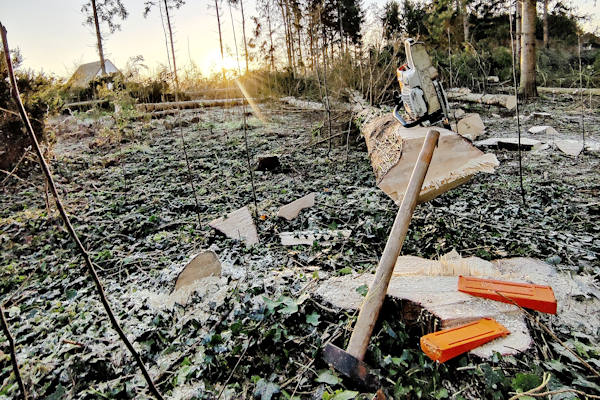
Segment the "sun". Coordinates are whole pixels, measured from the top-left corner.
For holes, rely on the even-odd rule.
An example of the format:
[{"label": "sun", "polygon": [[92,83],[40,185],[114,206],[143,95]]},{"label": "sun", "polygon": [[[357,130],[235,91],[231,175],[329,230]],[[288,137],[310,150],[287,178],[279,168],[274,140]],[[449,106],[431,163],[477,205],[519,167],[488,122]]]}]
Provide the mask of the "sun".
[{"label": "sun", "polygon": [[237,72],[238,68],[237,61],[232,57],[226,54],[222,60],[221,54],[219,49],[215,49],[210,51],[207,55],[203,57],[201,68],[202,72],[207,75],[210,75],[221,72],[221,68],[223,68],[228,72]]}]

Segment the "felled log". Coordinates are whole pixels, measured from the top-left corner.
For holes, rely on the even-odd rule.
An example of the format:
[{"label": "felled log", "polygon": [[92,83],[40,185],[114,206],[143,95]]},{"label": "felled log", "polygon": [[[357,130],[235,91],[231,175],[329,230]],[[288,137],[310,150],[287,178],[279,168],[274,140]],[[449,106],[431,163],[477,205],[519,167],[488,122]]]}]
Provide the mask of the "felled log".
[{"label": "felled log", "polygon": [[581,88],[583,89],[575,88],[568,88],[546,87],[537,87],[538,93],[561,94],[566,94],[577,95],[581,94],[586,95],[600,95],[600,88]]},{"label": "felled log", "polygon": [[[378,187],[394,200],[397,204],[401,202],[413,168],[427,132],[431,128],[423,127],[405,128],[397,122],[390,112],[373,119],[361,128],[367,145],[368,151]],[[436,128],[440,133],[438,147],[435,151],[419,197],[419,202],[427,201],[467,181],[478,172],[492,172],[499,164],[494,154],[486,154],[472,145],[470,141],[458,134],[449,130],[441,128]]]},{"label": "felled log", "polygon": [[447,98],[454,101],[461,102],[465,101],[468,102],[492,105],[501,106],[511,110],[515,108],[517,104],[517,100],[514,95],[496,94],[481,94],[473,93],[468,89],[464,88],[460,88],[447,91]]},{"label": "felled log", "polygon": [[191,109],[207,107],[224,106],[232,106],[246,104],[250,101],[253,102],[260,102],[260,99],[254,99],[237,98],[233,99],[223,99],[201,100],[197,100],[174,102],[152,103],[136,104],[136,110],[140,112],[150,112],[177,109]]}]

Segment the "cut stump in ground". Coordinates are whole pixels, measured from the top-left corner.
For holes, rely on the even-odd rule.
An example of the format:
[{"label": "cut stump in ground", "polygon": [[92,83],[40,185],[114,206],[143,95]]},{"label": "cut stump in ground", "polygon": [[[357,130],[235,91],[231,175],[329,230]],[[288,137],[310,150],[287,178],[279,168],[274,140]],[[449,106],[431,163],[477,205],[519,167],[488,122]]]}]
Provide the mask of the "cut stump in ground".
[{"label": "cut stump in ground", "polygon": [[[415,323],[425,309],[440,321],[439,329],[450,328],[486,317],[493,318],[510,330],[511,334],[472,350],[471,353],[481,357],[491,357],[495,351],[505,355],[518,353],[528,349],[532,342],[523,314],[516,306],[466,294],[458,291],[458,274],[468,274],[502,280],[550,285],[553,289],[558,303],[558,314],[550,318],[556,318],[558,323],[591,334],[600,328],[600,315],[591,315],[600,305],[591,277],[571,277],[556,271],[554,267],[544,262],[530,258],[517,258],[497,260],[490,262],[475,257],[463,258],[451,253],[437,261],[410,256],[402,256],[398,258],[388,290],[387,296],[404,302],[402,315],[388,316],[381,314],[380,318],[400,318]],[[365,299],[356,290],[363,285],[370,285],[375,275],[365,275],[335,277],[322,282],[314,293],[320,300],[334,307],[345,310],[357,310]],[[579,300],[584,295],[585,301]]]}]

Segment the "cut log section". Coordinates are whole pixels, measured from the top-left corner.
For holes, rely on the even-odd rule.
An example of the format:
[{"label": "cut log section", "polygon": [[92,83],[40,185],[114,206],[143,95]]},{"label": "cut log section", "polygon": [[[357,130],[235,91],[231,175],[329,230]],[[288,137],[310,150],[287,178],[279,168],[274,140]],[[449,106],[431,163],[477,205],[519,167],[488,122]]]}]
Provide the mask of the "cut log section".
[{"label": "cut log section", "polygon": [[[361,129],[366,142],[371,162],[376,178],[377,185],[398,204],[401,202],[413,168],[427,132],[429,128],[425,127],[403,128],[390,113],[381,117],[375,118]],[[435,151],[419,198],[419,202],[427,201],[467,181],[475,174],[481,172],[492,172],[499,164],[494,154],[485,154],[474,146],[466,139],[456,133],[446,129],[436,128],[440,133],[438,147]]]},{"label": "cut log section", "polygon": [[513,110],[517,104],[517,100],[514,95],[494,94],[481,94],[473,93],[468,89],[464,88],[460,88],[447,91],[447,98],[452,101],[478,103],[482,104],[499,106],[507,108],[509,110]]},{"label": "cut log section", "polygon": [[[512,333],[508,336],[494,341],[472,350],[471,353],[483,357],[491,357],[495,351],[504,354],[516,354],[526,350],[531,344],[531,338],[522,313],[516,306],[487,299],[475,297],[458,291],[458,276],[447,275],[452,271],[459,272],[464,271],[494,279],[550,285],[553,289],[558,305],[557,318],[560,323],[588,334],[595,334],[600,326],[600,314],[588,312],[600,308],[600,293],[594,288],[594,277],[578,276],[573,277],[557,272],[554,267],[544,262],[530,258],[517,258],[497,260],[490,262],[473,257],[462,258],[455,254],[449,254],[444,262],[408,256],[399,257],[386,295],[402,302],[402,314],[386,318],[402,318],[409,322],[417,322],[424,309],[440,320],[441,329],[454,327],[483,318],[494,318]],[[356,289],[372,282],[374,275],[365,274],[358,276],[343,276],[330,278],[322,282],[314,293],[321,301],[339,309],[354,310],[359,308],[364,299]],[[410,274],[411,267],[415,273]]]}]

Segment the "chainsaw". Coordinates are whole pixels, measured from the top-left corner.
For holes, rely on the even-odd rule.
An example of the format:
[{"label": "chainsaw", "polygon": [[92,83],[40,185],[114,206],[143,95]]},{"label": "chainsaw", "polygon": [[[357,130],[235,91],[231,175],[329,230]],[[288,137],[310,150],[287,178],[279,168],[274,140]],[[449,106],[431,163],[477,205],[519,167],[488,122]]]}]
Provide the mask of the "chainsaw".
[{"label": "chainsaw", "polygon": [[[397,77],[400,87],[400,93],[394,92],[395,107],[393,113],[396,119],[405,127],[413,127],[418,125],[427,126],[436,124],[441,122],[444,127],[449,128],[449,108],[446,94],[438,77],[438,71],[433,65],[423,43],[410,38],[404,41],[407,63],[397,69]],[[404,119],[399,110],[402,106],[409,118]]]}]

